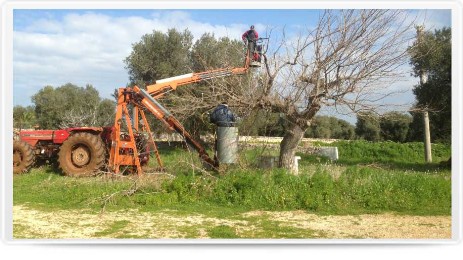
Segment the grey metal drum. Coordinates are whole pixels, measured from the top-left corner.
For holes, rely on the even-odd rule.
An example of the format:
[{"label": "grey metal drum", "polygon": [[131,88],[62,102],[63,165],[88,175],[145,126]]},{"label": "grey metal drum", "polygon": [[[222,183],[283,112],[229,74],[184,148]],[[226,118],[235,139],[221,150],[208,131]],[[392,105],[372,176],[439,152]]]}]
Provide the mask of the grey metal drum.
[{"label": "grey metal drum", "polygon": [[217,154],[219,162],[227,164],[232,164],[237,162],[239,137],[238,139],[238,127],[222,127],[218,126],[217,129]]}]

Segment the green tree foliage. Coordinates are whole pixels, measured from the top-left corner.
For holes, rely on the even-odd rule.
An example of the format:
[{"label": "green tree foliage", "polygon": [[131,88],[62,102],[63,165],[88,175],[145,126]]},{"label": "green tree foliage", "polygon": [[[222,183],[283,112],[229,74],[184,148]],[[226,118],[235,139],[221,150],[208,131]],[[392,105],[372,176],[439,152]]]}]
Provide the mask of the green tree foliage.
[{"label": "green tree foliage", "polygon": [[29,106],[25,107],[18,105],[13,107],[13,127],[16,128],[22,129],[31,128],[36,124],[36,120],[34,108],[33,106]]},{"label": "green tree foliage", "polygon": [[125,59],[126,67],[129,72],[130,80],[134,83],[151,83],[158,79],[165,78],[186,73],[191,69],[190,57],[190,52],[192,45],[193,35],[187,30],[180,32],[174,29],[169,29],[167,33],[155,30],[153,33],[143,35],[141,40],[137,43],[133,44],[131,54]]},{"label": "green tree foliage", "polygon": [[305,137],[313,138],[344,139],[349,140],[355,138],[355,128],[351,124],[344,120],[335,117],[325,116],[315,116],[314,120],[309,128],[305,133]]},{"label": "green tree foliage", "polygon": [[[451,141],[451,28],[443,28],[432,32],[423,32],[422,38],[416,41],[409,49],[410,57],[411,55],[410,63],[413,67],[415,76],[419,76],[421,71],[428,73],[428,81],[415,86],[413,93],[415,94],[417,102],[415,106],[416,110],[423,109],[428,109],[430,112],[431,136],[432,140]],[[413,130],[411,137],[412,140],[422,140],[422,123],[421,114],[417,113],[414,116]]]},{"label": "green tree foliage", "polygon": [[407,140],[409,128],[412,119],[410,115],[405,114],[397,112],[388,112],[381,117],[380,121],[381,135],[383,140],[388,140],[398,142],[404,142]]},{"label": "green tree foliage", "polygon": [[51,86],[47,86],[38,91],[39,92],[32,96],[32,101],[35,106],[35,114],[37,122],[42,129],[52,129],[75,126],[104,126],[114,121],[115,102],[107,99],[101,100],[98,92],[93,86],[89,85],[85,87],[79,87],[69,83],[62,86],[55,88]]},{"label": "green tree foliage", "polygon": [[242,65],[243,59],[243,46],[241,42],[224,37],[217,39],[214,34],[204,33],[195,43],[191,52],[191,58],[192,66],[194,71],[201,71],[220,68],[231,67],[236,67]]},{"label": "green tree foliage", "polygon": [[366,113],[362,113],[357,116],[357,121],[355,131],[358,138],[370,141],[377,141],[381,140],[380,131],[381,131],[380,127],[380,123],[379,116],[372,112],[364,112]]},{"label": "green tree foliage", "polygon": [[[284,113],[277,113],[264,110],[258,110],[252,112],[248,117],[244,118],[239,126],[241,134],[254,136],[256,135],[263,136],[283,137],[287,124]],[[335,117],[325,116],[316,116],[313,122],[306,132],[304,137],[313,138],[326,138],[350,140],[355,139],[355,127],[346,121]]]}]

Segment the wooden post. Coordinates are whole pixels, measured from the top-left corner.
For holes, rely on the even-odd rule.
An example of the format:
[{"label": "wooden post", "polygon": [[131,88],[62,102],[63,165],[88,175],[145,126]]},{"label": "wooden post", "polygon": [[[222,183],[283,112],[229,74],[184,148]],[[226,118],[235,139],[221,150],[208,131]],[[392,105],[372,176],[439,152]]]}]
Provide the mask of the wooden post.
[{"label": "wooden post", "polygon": [[428,111],[425,111],[423,114],[424,130],[424,134],[425,152],[425,161],[428,163],[432,162],[431,144],[430,131],[429,122],[429,118]]}]

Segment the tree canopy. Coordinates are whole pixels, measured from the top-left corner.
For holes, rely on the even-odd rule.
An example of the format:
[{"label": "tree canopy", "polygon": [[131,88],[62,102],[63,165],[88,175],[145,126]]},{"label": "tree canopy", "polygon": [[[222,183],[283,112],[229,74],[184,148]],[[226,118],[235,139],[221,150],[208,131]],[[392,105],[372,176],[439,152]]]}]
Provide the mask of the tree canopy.
[{"label": "tree canopy", "polygon": [[77,126],[103,126],[111,124],[114,120],[115,102],[108,99],[101,99],[98,92],[93,86],[89,85],[81,87],[69,83],[56,88],[52,86],[47,86],[39,90],[36,94],[31,97],[35,108],[35,116],[41,129],[52,129]]},{"label": "tree canopy", "polygon": [[[428,110],[430,115],[431,135],[431,140],[438,140],[451,141],[451,41],[451,28],[442,28],[433,32],[427,31],[423,32],[409,49],[410,57],[410,63],[413,67],[414,75],[419,77],[421,73],[427,74],[427,82],[422,82],[414,87],[413,93],[415,94],[416,100],[415,110],[419,111]],[[422,121],[420,113],[414,114],[414,135],[411,137],[416,140],[422,139]]]},{"label": "tree canopy", "polygon": [[187,30],[180,32],[175,29],[169,29],[167,33],[155,30],[150,34],[146,34],[142,36],[141,40],[133,45],[131,54],[125,60],[126,65],[132,84],[138,84],[140,85],[154,82],[155,80],[183,74],[189,72],[191,68],[190,57],[190,52],[192,45],[193,35]]}]

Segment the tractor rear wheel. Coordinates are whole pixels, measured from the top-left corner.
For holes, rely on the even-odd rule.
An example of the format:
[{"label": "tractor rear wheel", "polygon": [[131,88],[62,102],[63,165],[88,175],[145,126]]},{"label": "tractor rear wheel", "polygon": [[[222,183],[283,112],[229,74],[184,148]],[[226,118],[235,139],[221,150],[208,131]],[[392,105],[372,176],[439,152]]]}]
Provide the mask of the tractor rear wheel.
[{"label": "tractor rear wheel", "polygon": [[62,145],[58,154],[58,163],[64,174],[68,176],[81,177],[94,175],[104,164],[105,160],[105,149],[104,144],[100,136],[85,132],[80,132],[69,137]]},{"label": "tractor rear wheel", "polygon": [[27,172],[32,165],[33,165],[35,157],[34,154],[32,147],[27,143],[23,141],[19,141],[15,140],[13,143],[13,173],[16,174]]}]

